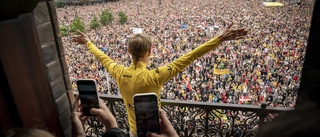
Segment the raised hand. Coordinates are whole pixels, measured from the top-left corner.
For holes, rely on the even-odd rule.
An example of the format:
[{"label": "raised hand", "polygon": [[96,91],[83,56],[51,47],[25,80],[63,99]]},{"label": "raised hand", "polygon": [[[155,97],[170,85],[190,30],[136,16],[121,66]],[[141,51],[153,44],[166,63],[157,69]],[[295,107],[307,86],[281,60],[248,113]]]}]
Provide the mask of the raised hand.
[{"label": "raised hand", "polygon": [[86,43],[90,41],[87,35],[86,35],[78,30],[77,31],[79,35],[73,36],[71,37],[73,42],[75,42],[77,44],[88,44]]},{"label": "raised hand", "polygon": [[219,37],[218,35],[218,37],[221,42],[231,40],[236,40],[240,39],[244,37],[248,34],[248,31],[243,28],[239,29],[233,29],[232,27],[233,23],[232,23],[223,31],[222,35],[221,33]]}]

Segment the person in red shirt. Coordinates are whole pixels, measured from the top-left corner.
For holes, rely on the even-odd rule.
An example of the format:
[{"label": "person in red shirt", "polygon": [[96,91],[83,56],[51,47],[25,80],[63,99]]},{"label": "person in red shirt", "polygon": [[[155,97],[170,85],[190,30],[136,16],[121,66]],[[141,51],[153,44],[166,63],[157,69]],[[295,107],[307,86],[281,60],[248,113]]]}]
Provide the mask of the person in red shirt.
[{"label": "person in red shirt", "polygon": [[263,94],[262,96],[261,94],[259,97],[259,102],[262,102],[264,98]]},{"label": "person in red shirt", "polygon": [[298,76],[296,75],[294,75],[293,79],[296,83],[298,79]]},{"label": "person in red shirt", "polygon": [[294,50],[293,49],[290,53],[290,56],[294,56],[295,54]]}]

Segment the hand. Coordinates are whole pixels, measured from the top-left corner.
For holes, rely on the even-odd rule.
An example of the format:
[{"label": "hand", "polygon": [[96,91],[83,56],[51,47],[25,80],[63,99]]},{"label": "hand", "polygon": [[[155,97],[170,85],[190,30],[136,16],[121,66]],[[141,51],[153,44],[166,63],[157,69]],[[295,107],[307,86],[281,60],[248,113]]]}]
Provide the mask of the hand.
[{"label": "hand", "polygon": [[88,36],[78,30],[77,31],[79,35],[73,36],[71,37],[73,42],[78,43],[76,44],[81,44],[85,45],[86,44],[90,41],[88,37],[86,37]]},{"label": "hand", "polygon": [[243,29],[233,29],[231,28],[233,24],[232,22],[220,36],[218,36],[218,37],[221,42],[229,40],[236,40],[241,39],[248,34],[248,31],[242,28]]},{"label": "hand", "polygon": [[160,120],[161,120],[160,122],[161,134],[151,133],[147,133],[147,137],[178,137],[178,135],[168,119],[164,113],[164,111],[162,110],[158,111],[160,112]]},{"label": "hand", "polygon": [[83,121],[87,120],[86,119],[86,118],[83,114],[79,109],[79,105],[80,105],[79,103],[80,99],[79,101],[80,96],[78,95],[76,98],[74,104],[73,102],[73,107],[71,116],[72,126],[72,136],[79,137],[85,137],[86,135],[84,129]]},{"label": "hand", "polygon": [[97,116],[100,122],[101,121],[105,126],[107,132],[110,128],[118,128],[118,126],[115,118],[109,110],[102,99],[99,98],[99,107],[100,107],[99,109],[95,108],[92,108],[90,111],[90,113]]}]

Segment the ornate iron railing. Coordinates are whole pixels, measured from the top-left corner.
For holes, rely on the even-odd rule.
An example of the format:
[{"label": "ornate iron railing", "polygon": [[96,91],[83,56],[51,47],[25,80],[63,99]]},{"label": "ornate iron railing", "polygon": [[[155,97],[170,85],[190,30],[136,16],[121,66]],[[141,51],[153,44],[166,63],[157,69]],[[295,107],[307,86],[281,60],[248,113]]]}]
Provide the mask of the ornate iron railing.
[{"label": "ornate iron railing", "polygon": [[[265,104],[259,106],[215,103],[207,102],[195,102],[163,99],[161,101],[162,108],[166,113],[173,126],[176,130],[179,136],[192,137],[230,137],[230,136],[237,137],[241,137],[256,136],[258,125],[269,121],[275,117],[280,113],[293,110],[292,108],[288,108],[270,107]],[[99,95],[106,103],[110,110],[116,118],[119,127],[128,133],[129,131],[129,125],[127,119],[126,110],[124,106],[122,98],[120,96],[106,95]],[[85,126],[87,135],[90,136],[101,136],[105,132],[104,127],[95,117],[90,117],[86,122]]]}]

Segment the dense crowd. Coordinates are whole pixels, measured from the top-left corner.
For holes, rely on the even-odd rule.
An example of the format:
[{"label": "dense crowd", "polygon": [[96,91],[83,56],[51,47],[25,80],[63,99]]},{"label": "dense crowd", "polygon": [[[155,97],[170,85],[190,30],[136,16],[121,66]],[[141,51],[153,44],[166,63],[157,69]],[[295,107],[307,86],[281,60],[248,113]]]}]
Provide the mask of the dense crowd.
[{"label": "dense crowd", "polygon": [[[126,42],[133,34],[133,28],[142,28],[144,33],[148,34],[151,38],[153,43],[151,63],[147,65],[151,69],[167,64],[181,56],[220,33],[227,25],[233,22],[235,26],[246,28],[250,31],[250,35],[241,40],[223,43],[220,47],[205,55],[196,61],[184,71],[172,79],[164,85],[161,94],[161,98],[205,102],[215,102],[239,104],[258,104],[263,101],[269,102],[271,106],[279,106],[290,107],[294,106],[299,86],[300,78],[308,37],[312,11],[313,1],[305,1],[301,6],[288,3],[281,7],[264,7],[261,0],[201,0],[197,1],[187,0],[180,1],[168,0],[121,0],[118,2],[102,3],[78,6],[72,5],[57,9],[60,25],[69,26],[77,14],[86,26],[86,32],[94,44],[113,59],[122,65],[129,66],[131,62],[130,56],[127,52]],[[109,75],[85,46],[73,44],[70,39],[70,33],[67,37],[63,37],[63,43],[65,47],[65,55],[69,68],[69,72],[72,83],[73,90],[77,90],[75,82],[78,78],[92,78],[97,79],[100,93],[115,95],[119,94],[116,83]],[[111,9],[115,18],[111,24],[92,30],[88,26],[94,16],[99,18],[102,9]],[[119,11],[124,11],[128,17],[128,23],[120,24],[117,20]],[[217,70],[229,70],[221,74],[217,74]]]}]

